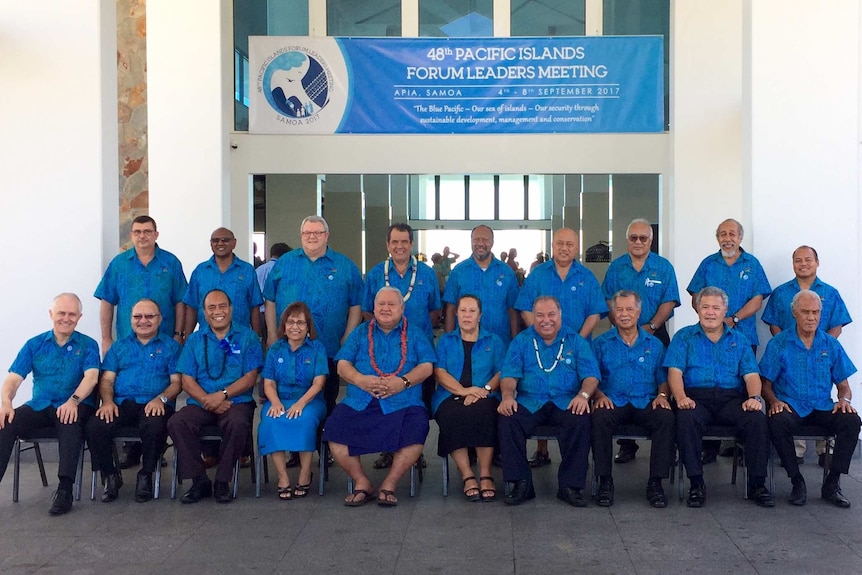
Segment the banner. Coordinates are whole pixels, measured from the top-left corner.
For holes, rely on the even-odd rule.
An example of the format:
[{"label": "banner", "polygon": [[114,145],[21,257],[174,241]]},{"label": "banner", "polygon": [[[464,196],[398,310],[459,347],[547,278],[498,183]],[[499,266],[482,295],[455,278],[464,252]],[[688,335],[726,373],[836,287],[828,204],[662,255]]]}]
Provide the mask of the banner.
[{"label": "banner", "polygon": [[383,134],[555,133],[663,132],[663,46],[661,36],[607,37],[492,38],[488,39],[250,37],[250,93],[249,132],[260,134],[321,134],[344,133]]}]

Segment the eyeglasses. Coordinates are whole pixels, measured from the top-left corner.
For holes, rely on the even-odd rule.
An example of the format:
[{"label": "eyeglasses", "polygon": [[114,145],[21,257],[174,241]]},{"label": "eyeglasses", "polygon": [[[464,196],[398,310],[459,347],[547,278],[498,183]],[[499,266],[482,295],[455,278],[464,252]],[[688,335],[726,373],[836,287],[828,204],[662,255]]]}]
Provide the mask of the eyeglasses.
[{"label": "eyeglasses", "polygon": [[235,238],[227,237],[214,237],[216,238],[211,238],[210,242],[213,244],[217,244],[222,243],[227,244],[233,241],[235,241]]},{"label": "eyeglasses", "polygon": [[135,321],[140,321],[145,318],[147,321],[151,321],[160,316],[160,314],[155,314],[152,313],[148,314],[133,314],[131,318]]},{"label": "eyeglasses", "polygon": [[156,230],[152,229],[144,229],[142,230],[138,229],[136,230],[132,230],[131,233],[134,236],[149,236],[155,234]]},{"label": "eyeglasses", "polygon": [[290,327],[294,326],[299,327],[305,327],[308,323],[304,320],[286,320],[286,326],[290,326]]},{"label": "eyeglasses", "polygon": [[628,240],[632,243],[636,243],[638,242],[646,244],[646,243],[650,243],[651,239],[649,235],[629,235]]},{"label": "eyeglasses", "polygon": [[327,233],[328,232],[322,231],[302,231],[301,234],[302,236],[307,238],[312,237],[320,237]]}]

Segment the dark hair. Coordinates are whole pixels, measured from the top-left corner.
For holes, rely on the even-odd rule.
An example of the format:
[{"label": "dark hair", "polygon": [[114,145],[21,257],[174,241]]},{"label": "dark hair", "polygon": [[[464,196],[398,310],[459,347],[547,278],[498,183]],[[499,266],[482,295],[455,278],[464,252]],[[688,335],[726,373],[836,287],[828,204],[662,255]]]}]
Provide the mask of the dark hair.
[{"label": "dark hair", "polygon": [[391,225],[390,225],[387,231],[387,238],[386,236],[387,244],[391,239],[391,235],[392,231],[396,230],[402,232],[407,232],[409,236],[409,240],[412,244],[414,240],[414,236],[412,227],[405,223],[396,223]]},{"label": "dark hair", "polygon": [[283,242],[279,242],[272,245],[270,249],[270,257],[279,257],[292,250],[289,245]]},{"label": "dark hair", "polygon": [[205,302],[206,300],[211,294],[216,293],[221,293],[227,298],[228,304],[232,306],[232,301],[229,295],[224,291],[220,289],[213,289],[206,293],[206,294],[203,299],[204,304],[203,304],[205,307]]},{"label": "dark hair", "polygon": [[154,231],[157,231],[157,226],[155,220],[151,217],[147,215],[141,215],[133,219],[132,224],[138,223],[139,224],[143,224],[152,223]]},{"label": "dark hair", "polygon": [[494,230],[489,226],[484,224],[480,224],[475,227],[471,230],[471,239],[473,233],[480,228],[487,228],[491,233],[492,240],[494,237]]},{"label": "dark hair", "polygon": [[814,255],[815,261],[819,263],[819,257],[817,251],[812,247],[807,245],[803,245],[796,248],[792,254],[792,258],[795,258],[796,253],[804,249],[810,249]]},{"label": "dark hair", "polygon": [[286,324],[289,317],[293,315],[302,315],[307,323],[308,335],[309,339],[315,339],[317,335],[312,315],[307,305],[304,302],[298,301],[290,304],[286,307],[281,316],[279,324],[280,335],[285,339]]},{"label": "dark hair", "polygon": [[478,296],[469,293],[460,296],[457,302],[456,309],[460,306],[461,301],[468,298],[473,299],[477,302],[479,312],[482,313],[482,303]]}]

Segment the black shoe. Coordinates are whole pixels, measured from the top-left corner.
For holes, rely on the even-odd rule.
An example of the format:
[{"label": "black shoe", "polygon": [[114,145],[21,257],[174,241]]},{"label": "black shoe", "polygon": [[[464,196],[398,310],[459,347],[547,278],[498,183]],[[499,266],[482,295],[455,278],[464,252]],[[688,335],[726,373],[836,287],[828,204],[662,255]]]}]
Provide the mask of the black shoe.
[{"label": "black shoe", "polygon": [[528,500],[535,498],[535,492],[532,483],[527,480],[521,480],[517,481],[511,482],[511,488],[508,493],[504,496],[504,503],[511,505],[519,505]]},{"label": "black shoe", "polygon": [[775,506],[775,502],[773,496],[765,485],[762,485],[757,487],[749,486],[749,500],[753,501],[757,505],[761,507],[770,508]]},{"label": "black shoe", "polygon": [[575,507],[587,507],[588,503],[582,489],[578,489],[568,487],[559,489],[557,493],[557,498]]},{"label": "black shoe", "polygon": [[818,464],[821,468],[826,467],[827,455],[826,453],[823,453],[818,456]]},{"label": "black shoe", "polygon": [[528,461],[529,467],[534,468],[538,468],[550,464],[551,460],[548,453],[544,453],[536,451]]},{"label": "black shoe", "polygon": [[299,456],[298,452],[290,452],[290,456],[286,462],[286,466],[288,469],[298,467],[300,464]]},{"label": "black shoe", "polygon": [[391,452],[383,452],[377,460],[373,464],[373,469],[386,469],[391,467],[393,462],[394,454]]},{"label": "black shoe", "polygon": [[636,458],[636,454],[639,448],[638,444],[634,443],[632,444],[627,444],[621,445],[619,450],[614,458],[614,462],[620,464],[624,464],[632,461]]},{"label": "black shoe", "polygon": [[119,459],[119,469],[128,469],[140,465],[141,457],[140,453],[129,453],[127,454],[122,454]]},{"label": "black shoe", "polygon": [[840,508],[850,508],[851,503],[843,494],[840,487],[840,484],[830,485],[824,484],[821,490],[821,497],[825,500]]},{"label": "black shoe", "polygon": [[190,504],[199,502],[202,499],[212,496],[213,484],[209,479],[194,481],[191,487],[181,498],[181,503],[186,504]]},{"label": "black shoe", "polygon": [[803,465],[804,463],[804,457],[801,457],[797,456],[796,459],[797,465]]},{"label": "black shoe", "polygon": [[646,496],[650,504],[654,508],[663,508],[667,507],[668,501],[662,486],[660,483],[653,482],[649,482],[646,489]]},{"label": "black shoe", "polygon": [[151,473],[140,471],[137,475],[135,493],[135,501],[140,503],[147,502],[153,499],[154,493],[152,477]]},{"label": "black shoe", "polygon": [[103,481],[104,485],[104,490],[100,500],[104,503],[109,503],[115,501],[118,497],[119,488],[122,486],[122,477],[118,474],[110,474],[105,477]]},{"label": "black shoe", "polygon": [[61,489],[59,489],[53,493],[52,504],[48,511],[50,515],[55,516],[65,514],[72,510],[73,500],[72,492]]},{"label": "black shoe", "polygon": [[801,477],[797,481],[793,483],[789,503],[796,506],[802,506],[806,504],[807,500],[807,489],[804,481]]},{"label": "black shoe", "polygon": [[219,481],[215,481],[213,487],[213,495],[217,502],[222,504],[231,503],[233,499],[229,483]]},{"label": "black shoe", "polygon": [[597,492],[596,499],[598,506],[608,507],[613,505],[614,499],[614,484],[612,478],[608,478],[601,481]]},{"label": "black shoe", "polygon": [[702,453],[701,463],[704,465],[715,463],[717,459],[717,451],[711,450],[704,450]]},{"label": "black shoe", "polygon": [[704,483],[699,485],[692,485],[689,491],[687,502],[687,506],[693,508],[699,508],[705,506],[706,496],[706,488]]}]

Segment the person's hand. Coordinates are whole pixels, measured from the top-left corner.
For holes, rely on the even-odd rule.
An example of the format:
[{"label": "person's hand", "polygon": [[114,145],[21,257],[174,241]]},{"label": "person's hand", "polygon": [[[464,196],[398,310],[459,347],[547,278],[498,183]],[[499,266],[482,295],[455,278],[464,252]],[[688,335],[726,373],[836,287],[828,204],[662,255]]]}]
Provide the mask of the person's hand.
[{"label": "person's hand", "polygon": [[652,409],[660,409],[658,408],[671,410],[671,406],[669,401],[667,397],[662,395],[658,395],[652,402]]},{"label": "person's hand", "polygon": [[399,383],[403,388],[403,382],[400,377],[398,378],[388,375],[386,376],[373,378],[373,382],[371,386],[371,392],[377,399],[385,399],[397,393]]},{"label": "person's hand", "polygon": [[736,325],[733,320],[732,317],[725,317],[723,321],[724,321],[725,325],[730,328],[733,329]]},{"label": "person's hand", "polygon": [[840,400],[834,404],[833,408],[832,413],[842,412],[843,413],[857,413],[857,410],[848,402],[842,399],[838,399]]},{"label": "person's hand", "polygon": [[571,400],[567,408],[569,410],[574,414],[578,415],[582,415],[590,412],[588,400],[583,397],[582,395],[578,394]]},{"label": "person's hand", "polygon": [[507,416],[511,416],[516,412],[518,408],[518,404],[514,398],[504,398],[499,405],[497,410],[500,415]]},{"label": "person's hand", "polygon": [[56,415],[60,422],[64,424],[68,424],[75,423],[78,418],[78,403],[71,398],[57,408]]},{"label": "person's hand", "polygon": [[156,397],[147,403],[144,408],[144,413],[146,417],[160,416],[164,416],[166,412],[165,409],[165,405],[162,401],[160,397]]},{"label": "person's hand", "polygon": [[281,402],[272,402],[270,408],[267,413],[268,417],[276,418],[280,417],[285,414],[285,408]]},{"label": "person's hand", "polygon": [[119,410],[117,405],[112,401],[103,402],[101,406],[97,409],[96,414],[98,417],[107,423],[112,423],[113,419],[119,415]]},{"label": "person's hand", "polygon": [[208,411],[216,411],[217,407],[222,403],[226,401],[224,395],[221,391],[217,391],[217,392],[205,394],[202,398],[200,402],[202,407]]},{"label": "person's hand", "polygon": [[612,401],[609,397],[603,395],[595,400],[594,406],[595,408],[614,409],[615,407]]},{"label": "person's hand", "polygon": [[763,405],[759,400],[752,397],[747,399],[742,405],[743,411],[762,411]]},{"label": "person's hand", "polygon": [[305,406],[305,404],[300,401],[295,402],[287,411],[287,419],[296,419],[300,417]]},{"label": "person's hand", "polygon": [[770,405],[768,411],[768,415],[770,416],[786,411],[792,413],[792,410],[788,404],[779,400],[777,400]]},{"label": "person's hand", "polygon": [[676,402],[679,409],[694,409],[696,406],[696,402],[692,399],[686,396]]},{"label": "person's hand", "polygon": [[0,407],[0,429],[3,429],[6,425],[12,423],[13,419],[14,421],[15,413],[14,408],[10,405],[4,405]]},{"label": "person's hand", "polygon": [[229,400],[223,400],[213,411],[216,415],[221,415],[227,412],[231,408],[232,404]]}]

